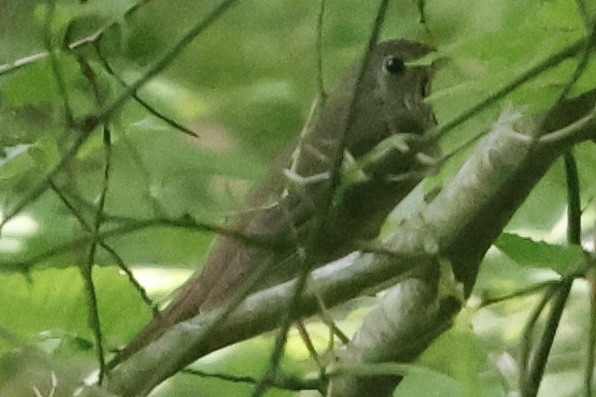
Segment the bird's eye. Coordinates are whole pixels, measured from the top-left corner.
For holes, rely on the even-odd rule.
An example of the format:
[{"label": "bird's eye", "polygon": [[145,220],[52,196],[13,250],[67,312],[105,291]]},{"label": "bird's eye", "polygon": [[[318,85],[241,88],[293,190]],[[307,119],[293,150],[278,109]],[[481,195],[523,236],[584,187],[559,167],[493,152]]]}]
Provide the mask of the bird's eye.
[{"label": "bird's eye", "polygon": [[397,75],[402,74],[405,69],[405,65],[403,60],[397,57],[388,57],[385,61],[385,68],[388,72],[392,74]]}]

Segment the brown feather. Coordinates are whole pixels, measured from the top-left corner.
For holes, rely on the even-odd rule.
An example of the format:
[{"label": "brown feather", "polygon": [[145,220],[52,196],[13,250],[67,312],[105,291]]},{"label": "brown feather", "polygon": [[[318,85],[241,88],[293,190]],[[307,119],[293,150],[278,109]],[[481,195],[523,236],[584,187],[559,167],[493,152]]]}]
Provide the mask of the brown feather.
[{"label": "brown feather", "polygon": [[[354,109],[356,116],[349,130],[346,148],[340,148],[339,143],[346,128],[349,108],[359,65],[354,66],[327,100],[314,121],[303,133],[292,156],[284,153],[282,164],[302,177],[317,176],[329,171],[336,157],[345,149],[357,159],[365,154],[381,141],[396,132],[421,134],[436,123],[430,107],[423,101],[432,72],[431,67],[405,66],[405,70],[394,77],[384,69],[386,60],[394,56],[405,62],[415,60],[432,50],[423,44],[405,40],[393,40],[378,44],[373,50],[370,64],[362,82],[363,91],[357,97]],[[116,356],[111,365],[115,365],[152,341],[173,325],[221,305],[242,283],[258,265],[267,261],[271,263],[271,268],[255,289],[281,282],[293,277],[299,264],[292,259],[295,250],[275,253],[268,249],[252,246],[231,237],[220,236],[200,272],[195,273],[179,290],[168,307],[142,330],[130,344]],[[419,181],[421,177],[399,182],[391,181],[385,176],[424,169],[414,158],[417,151],[436,152],[435,146],[427,142],[425,147],[414,147],[407,153],[394,153],[382,169],[370,170],[370,179],[341,191],[341,197],[334,207],[333,221],[321,241],[321,264],[353,251],[354,241],[374,238],[388,213]],[[329,186],[328,180],[292,188],[280,169],[273,171],[270,180],[250,194],[236,227],[244,233],[277,239],[301,240],[306,234],[312,218],[317,214],[324,192]]]}]

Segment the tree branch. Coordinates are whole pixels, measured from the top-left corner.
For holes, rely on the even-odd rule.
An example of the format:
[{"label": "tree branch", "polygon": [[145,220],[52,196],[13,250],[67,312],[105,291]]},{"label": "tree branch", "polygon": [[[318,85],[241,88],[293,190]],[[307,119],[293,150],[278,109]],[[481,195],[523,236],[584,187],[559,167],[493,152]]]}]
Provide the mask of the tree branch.
[{"label": "tree branch", "polygon": [[[436,198],[418,216],[436,242],[442,258],[450,262],[457,279],[463,283],[466,297],[470,294],[483,256],[525,198],[555,160],[572,145],[585,138],[585,130],[591,130],[592,137],[596,132],[596,117],[582,129],[552,145],[542,143],[532,136],[542,135],[543,131],[532,131],[531,120],[518,119],[516,123],[515,115],[507,117],[513,122],[496,123],[455,177]],[[410,362],[421,354],[433,339],[449,326],[458,307],[441,296],[436,274],[428,272],[393,288],[363,322],[363,326],[344,351],[340,352],[339,362],[353,363],[387,362]],[[378,396],[389,395],[401,379],[398,375],[391,377],[367,377],[343,376],[332,380],[328,395],[347,397],[368,394]],[[578,98],[561,103],[544,124],[553,129],[562,128],[570,109],[579,108],[586,114],[596,101],[596,89]],[[391,241],[391,246],[397,237],[407,231],[397,230]],[[525,128],[529,134],[522,134]]]},{"label": "tree branch", "polygon": [[[461,302],[441,293],[439,264],[449,263],[468,296],[473,286],[480,262],[487,250],[528,194],[558,156],[580,141],[595,136],[596,119],[585,123],[572,134],[565,134],[560,140],[543,142],[538,139],[531,119],[516,113],[501,118],[478,146],[453,180],[418,214],[409,218],[382,242],[387,252],[353,254],[313,271],[294,318],[312,315],[318,310],[317,295],[329,307],[346,301],[393,278],[409,278],[389,291],[378,306],[368,316],[359,332],[345,350],[339,352],[339,362],[354,364],[382,362],[409,362],[416,358],[434,338],[449,326]],[[208,312],[174,326],[162,336],[113,370],[109,387],[112,392],[129,396],[144,396],[159,383],[198,358],[223,347],[275,328],[292,295],[296,280],[292,281],[250,295],[226,320],[215,325],[216,333],[202,331],[211,328],[221,309]],[[358,377],[352,374],[334,377],[328,390],[331,396],[388,395],[400,379],[396,376],[380,376]],[[561,129],[571,122],[568,114],[575,114],[577,119],[586,115],[596,102],[596,89],[579,97],[560,104],[545,123],[549,130]]]}]

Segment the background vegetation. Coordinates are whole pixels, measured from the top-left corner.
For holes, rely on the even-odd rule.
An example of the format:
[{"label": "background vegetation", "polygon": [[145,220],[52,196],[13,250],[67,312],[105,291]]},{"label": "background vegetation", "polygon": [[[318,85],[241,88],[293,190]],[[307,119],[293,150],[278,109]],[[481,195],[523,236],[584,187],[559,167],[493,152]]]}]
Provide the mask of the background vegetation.
[{"label": "background vegetation", "polygon": [[[111,0],[80,2],[74,1],[0,1],[0,188],[0,214],[9,215],[21,203],[27,204],[3,228],[0,240],[0,327],[48,355],[17,349],[8,334],[0,342],[0,394],[29,396],[34,387],[48,397],[52,373],[57,373],[60,384],[81,381],[97,366],[86,286],[79,269],[89,260],[92,229],[101,205],[104,221],[119,220],[137,228],[102,240],[117,256],[100,246],[93,258],[93,276],[105,349],[122,347],[151,316],[151,308],[120,267],[125,264],[157,303],[198,266],[208,251],[214,233],[151,221],[157,219],[179,220],[188,217],[215,225],[236,208],[247,189],[261,179],[277,153],[293,141],[317,92],[317,21],[321,3],[284,0],[241,1],[195,39],[164,70],[137,91],[139,98],[199,136],[193,137],[152,114],[133,98],[111,115],[110,134],[95,130],[37,198],[30,194],[63,159],[80,132],[69,127],[100,111],[123,91],[119,79],[132,83],[219,3],[214,1]],[[509,224],[508,233],[486,257],[472,298],[452,329],[439,338],[421,359],[421,370],[413,372],[396,391],[396,396],[501,396],[516,390],[522,333],[530,313],[542,298],[541,291],[480,308],[481,297],[505,295],[572,272],[564,252],[567,197],[563,163],[555,165]],[[474,2],[428,0],[392,2],[383,31],[384,38],[407,37],[433,44],[449,61],[437,76],[431,100],[440,123],[447,122],[552,53],[584,35],[596,9],[592,2],[565,0],[493,0]],[[568,301],[541,387],[542,396],[574,396],[583,390],[589,347],[589,329],[594,326],[594,283],[577,280]],[[376,2],[327,0],[324,17],[322,57],[325,86],[330,89],[345,68],[362,54],[377,6]],[[538,114],[550,107],[574,71],[579,59],[571,58],[539,75],[461,126],[442,142],[446,153],[489,126],[507,104],[525,105]],[[203,371],[259,377],[268,357],[271,337],[262,336],[210,355],[194,365]],[[590,141],[573,149],[579,170],[586,248],[594,250],[596,177],[596,150]],[[154,393],[161,396],[198,395],[246,396],[252,385],[180,373]],[[350,336],[375,298],[367,296],[334,311],[339,326]],[[305,372],[317,369],[294,330],[287,348],[284,370]],[[596,87],[596,66],[592,60],[572,89],[570,97]],[[424,185],[428,191],[456,172],[464,152]],[[315,321],[308,327],[318,348],[325,349],[329,331]],[[102,38],[68,51],[64,48],[100,30]],[[104,183],[106,156],[110,156],[108,183]],[[294,395],[287,391],[272,390],[268,396]],[[519,239],[519,235],[550,243],[539,244]],[[47,252],[67,244],[67,250]]]}]

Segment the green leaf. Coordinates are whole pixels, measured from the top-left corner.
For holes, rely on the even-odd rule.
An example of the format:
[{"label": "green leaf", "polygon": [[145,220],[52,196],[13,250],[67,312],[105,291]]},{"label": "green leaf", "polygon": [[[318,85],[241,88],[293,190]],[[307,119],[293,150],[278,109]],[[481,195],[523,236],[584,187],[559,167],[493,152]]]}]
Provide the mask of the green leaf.
[{"label": "green leaf", "polygon": [[511,233],[503,233],[495,242],[496,247],[512,259],[522,266],[532,267],[549,268],[562,275],[568,274],[584,261],[584,254],[580,247],[576,246],[563,246],[551,244],[541,241],[537,241]]},{"label": "green leaf", "polygon": [[[471,312],[465,309],[456,317],[453,327],[438,337],[419,359],[420,363],[450,377],[450,383],[456,382],[461,396],[476,397],[493,395],[494,388],[498,388],[497,382],[482,378],[478,375],[487,369],[487,351],[483,343],[473,331]],[[417,396],[422,394],[411,394]]]},{"label": "green leaf", "polygon": [[463,396],[461,384],[454,379],[448,376],[428,368],[416,367],[407,375],[394,392],[393,397],[419,396],[432,397],[459,397]]},{"label": "green leaf", "polygon": [[0,80],[0,87],[2,94],[3,101],[7,104],[15,106],[38,106],[47,105],[59,100],[57,96],[57,87],[48,62],[45,60],[32,64],[13,73],[10,79],[6,79]]},{"label": "green leaf", "polygon": [[[0,273],[0,283],[11,288],[0,288],[0,300],[6,304],[0,315],[0,324],[23,339],[41,342],[47,347],[48,337],[70,345],[74,342],[81,354],[90,354],[88,347],[83,341],[92,341],[92,335],[88,326],[87,305],[81,277],[78,270],[72,267],[68,269],[49,269],[31,272],[27,278],[20,274]],[[96,268],[92,271],[98,297],[102,330],[110,347],[124,344],[144,322],[147,318],[148,310],[128,281],[116,268]]]}]

